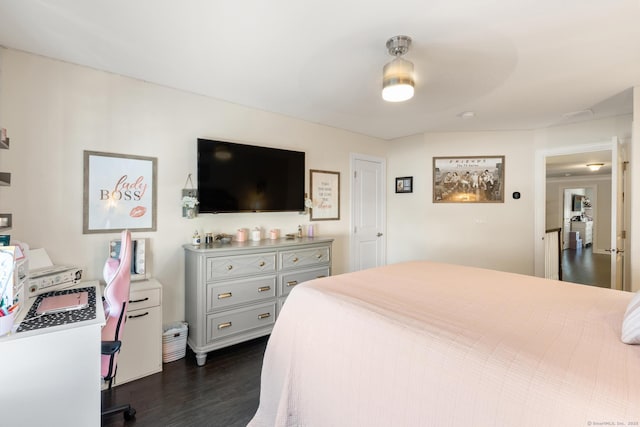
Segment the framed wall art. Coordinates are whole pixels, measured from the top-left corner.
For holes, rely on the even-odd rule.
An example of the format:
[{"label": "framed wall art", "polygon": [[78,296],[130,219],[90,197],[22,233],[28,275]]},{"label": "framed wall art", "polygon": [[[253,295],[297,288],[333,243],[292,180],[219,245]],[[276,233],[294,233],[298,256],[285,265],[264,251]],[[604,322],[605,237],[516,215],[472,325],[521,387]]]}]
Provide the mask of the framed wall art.
[{"label": "framed wall art", "polygon": [[135,231],[156,231],[157,158],[88,151],[84,151],[83,234],[116,232],[125,229]]},{"label": "framed wall art", "polygon": [[504,178],[505,156],[470,156],[468,157],[433,157],[433,203],[504,203]]},{"label": "framed wall art", "polygon": [[310,198],[312,203],[310,217],[310,221],[333,220],[340,220],[340,173],[320,170],[310,170]]},{"label": "framed wall art", "polygon": [[396,179],[395,190],[396,193],[412,193],[413,191],[413,177],[397,177]]}]

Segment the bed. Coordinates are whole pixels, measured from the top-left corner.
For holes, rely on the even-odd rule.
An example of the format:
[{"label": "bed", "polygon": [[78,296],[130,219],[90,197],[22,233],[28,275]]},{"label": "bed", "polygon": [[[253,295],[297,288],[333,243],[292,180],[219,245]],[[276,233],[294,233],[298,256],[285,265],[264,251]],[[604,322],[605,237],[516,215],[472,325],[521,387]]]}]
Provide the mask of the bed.
[{"label": "bed", "polygon": [[624,313],[634,294],[503,272],[429,262],[409,262],[315,280],[299,285],[289,296],[270,337],[264,357],[259,408],[248,426],[537,426],[640,425],[640,346],[623,344],[620,339]]}]

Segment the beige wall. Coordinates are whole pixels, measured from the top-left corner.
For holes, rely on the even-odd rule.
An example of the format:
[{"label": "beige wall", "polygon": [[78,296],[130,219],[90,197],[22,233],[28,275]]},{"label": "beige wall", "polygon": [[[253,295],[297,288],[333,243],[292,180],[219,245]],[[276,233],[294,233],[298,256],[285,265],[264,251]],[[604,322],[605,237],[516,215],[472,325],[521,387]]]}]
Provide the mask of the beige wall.
[{"label": "beige wall", "polygon": [[[542,238],[536,235],[534,226],[537,209],[541,216],[544,228],[546,201],[544,184],[539,190],[535,184],[538,175],[544,183],[544,169],[537,170],[536,157],[545,150],[596,144],[610,141],[615,135],[630,151],[631,133],[631,115],[528,131],[426,133],[393,141],[389,148],[388,173],[388,262],[416,259],[426,259],[485,267],[526,274],[535,274],[536,249]],[[432,156],[479,156],[483,155],[505,155],[505,202],[501,204],[432,204]],[[414,176],[414,194],[394,194],[392,179],[399,176]],[[520,192],[522,196],[518,201],[511,198],[514,191]],[[635,195],[631,192],[627,196],[631,199]],[[640,191],[640,183],[635,188]]]},{"label": "beige wall", "polygon": [[[399,176],[414,176],[414,192],[409,194],[394,194],[391,182],[388,191],[388,259],[389,263],[412,259],[428,259],[529,274],[534,272],[532,239],[533,233],[533,132],[465,132],[461,133],[434,133],[415,136],[395,141],[390,145],[388,175],[390,181]],[[505,203],[460,204],[452,203],[432,203],[432,157],[437,156],[483,156],[505,155]],[[523,196],[517,200],[511,197],[516,190]]]},{"label": "beige wall", "polygon": [[309,217],[293,213],[235,214],[203,215],[193,220],[181,219],[181,190],[189,173],[196,173],[196,138],[201,137],[219,138],[253,144],[306,151],[306,168],[340,171],[343,178],[341,189],[341,221],[317,222],[317,234],[335,236],[333,272],[340,273],[348,270],[349,192],[349,154],[353,152],[385,157],[387,144],[380,140],[167,88],[128,78],[12,50],[0,50],[2,57],[0,117],[11,138],[11,149],[0,152],[0,169],[12,172],[11,188],[0,188],[0,212],[11,212],[14,216],[12,238],[25,241],[35,248],[44,247],[55,263],[85,266],[87,278],[100,278],[109,240],[118,233],[82,235],[83,174],[83,150],[89,150],[158,157],[157,232],[134,233],[134,237],[150,238],[152,258],[151,273],[164,284],[164,321],[183,319],[184,293],[184,266],[182,244],[189,243],[194,229],[204,232],[232,232],[240,227],[280,228],[284,232],[293,232],[299,224],[309,223]]}]

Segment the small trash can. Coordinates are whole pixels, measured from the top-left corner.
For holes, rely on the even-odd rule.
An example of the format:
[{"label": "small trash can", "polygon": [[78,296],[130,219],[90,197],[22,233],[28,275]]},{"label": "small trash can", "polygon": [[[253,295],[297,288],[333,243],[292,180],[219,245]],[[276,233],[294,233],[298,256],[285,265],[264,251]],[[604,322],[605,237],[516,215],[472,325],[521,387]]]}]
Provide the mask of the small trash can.
[{"label": "small trash can", "polygon": [[188,324],[185,322],[177,322],[165,326],[163,329],[162,343],[163,341],[163,353],[162,355],[163,363],[166,363],[178,360],[184,357],[186,353],[186,349],[188,330]]}]

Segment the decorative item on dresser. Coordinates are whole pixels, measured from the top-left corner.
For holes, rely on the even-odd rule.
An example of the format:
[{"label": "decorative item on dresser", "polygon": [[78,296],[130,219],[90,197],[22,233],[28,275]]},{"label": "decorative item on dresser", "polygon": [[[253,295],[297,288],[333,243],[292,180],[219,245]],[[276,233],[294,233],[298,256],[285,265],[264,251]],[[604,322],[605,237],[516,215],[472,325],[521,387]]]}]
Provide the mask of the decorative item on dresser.
[{"label": "decorative item on dresser", "polygon": [[262,240],[258,242],[233,242],[224,245],[216,242],[211,246],[182,245],[185,251],[185,315],[190,328],[187,343],[195,353],[198,365],[205,365],[207,352],[269,334],[290,291],[296,285],[309,280],[331,275],[331,238],[299,238],[295,240]]}]

